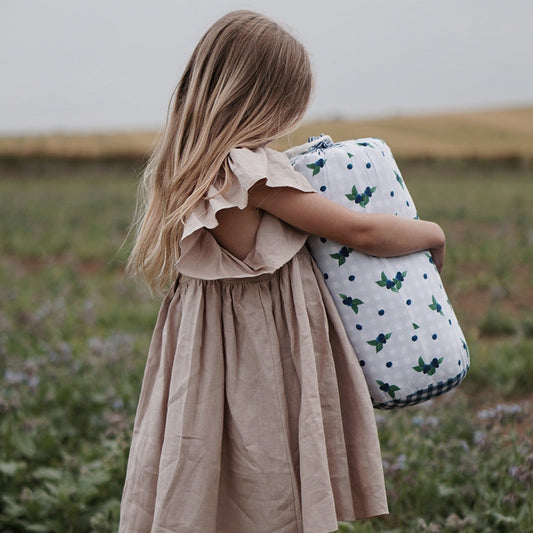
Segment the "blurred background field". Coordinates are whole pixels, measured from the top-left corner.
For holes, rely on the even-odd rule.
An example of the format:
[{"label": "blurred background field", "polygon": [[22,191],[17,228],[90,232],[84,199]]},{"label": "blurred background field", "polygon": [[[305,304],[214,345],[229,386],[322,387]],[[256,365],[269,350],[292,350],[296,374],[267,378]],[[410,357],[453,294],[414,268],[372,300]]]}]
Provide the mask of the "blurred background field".
[{"label": "blurred background field", "polygon": [[[385,139],[393,148],[396,158],[425,158],[510,159],[528,161],[533,161],[533,107],[519,107],[512,109],[412,116],[399,116],[377,120],[329,120],[305,123],[294,133],[274,145],[280,150],[306,142],[307,137],[328,131],[335,140],[371,136]],[[156,134],[150,130],[149,131],[90,134],[55,134],[0,137],[0,158],[36,157],[77,158],[143,158],[149,151]]]},{"label": "blurred background field", "polygon": [[[115,532],[132,424],[148,345],[160,301],[123,274],[128,245],[122,248],[133,212],[138,179],[153,133],[118,135],[50,136],[0,139],[0,443],[0,532]],[[373,532],[533,532],[533,431],[531,424],[533,393],[533,108],[519,110],[393,119],[352,123],[339,121],[308,124],[276,147],[300,143],[310,134],[327,133],[337,140],[362,136],[380,136],[390,144],[422,218],[434,219],[444,227],[449,244],[443,279],[470,346],[472,364],[469,376],[456,391],[422,405],[392,412],[376,411],[392,516],[355,525],[342,524],[342,531]]]}]

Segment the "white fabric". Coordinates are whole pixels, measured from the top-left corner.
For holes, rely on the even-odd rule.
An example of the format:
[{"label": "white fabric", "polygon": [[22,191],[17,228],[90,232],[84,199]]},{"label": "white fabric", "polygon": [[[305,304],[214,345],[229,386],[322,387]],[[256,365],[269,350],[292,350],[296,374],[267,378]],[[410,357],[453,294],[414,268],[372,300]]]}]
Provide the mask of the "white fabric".
[{"label": "white fabric", "polygon": [[[395,258],[380,258],[364,255],[335,242],[312,236],[307,240],[310,251],[322,272],[363,370],[375,407],[388,408],[415,404],[454,388],[464,377],[469,367],[469,354],[465,339],[428,251]],[[382,140],[369,138],[333,143],[329,137],[324,136],[288,152],[293,168],[305,176],[317,192],[349,208],[363,212],[386,212],[409,218],[417,218],[415,206],[389,148]]]}]

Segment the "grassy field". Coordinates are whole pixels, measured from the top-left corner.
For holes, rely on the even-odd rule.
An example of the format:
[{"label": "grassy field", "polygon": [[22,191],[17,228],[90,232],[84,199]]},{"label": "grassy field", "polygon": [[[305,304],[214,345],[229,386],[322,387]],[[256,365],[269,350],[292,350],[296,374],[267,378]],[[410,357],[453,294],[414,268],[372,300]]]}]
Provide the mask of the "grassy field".
[{"label": "grassy field", "polygon": [[285,149],[286,143],[297,144],[307,141],[307,137],[321,133],[331,133],[335,141],[360,137],[378,137],[386,140],[398,158],[515,158],[531,161],[533,157],[533,108],[516,109],[435,115],[401,116],[376,120],[340,120],[303,124],[299,130],[289,138],[282,141],[280,148]]},{"label": "grassy field", "polygon": [[[322,133],[330,134],[336,140],[370,136],[386,139],[396,156],[402,158],[508,158],[529,163],[533,160],[533,107],[438,115],[402,116],[377,120],[333,120],[318,122],[305,122],[297,131],[275,145],[279,150],[305,142],[308,137]],[[73,135],[57,134],[18,137],[0,137],[0,157],[19,156],[85,157],[89,158],[127,156],[141,158],[148,153],[155,137],[155,132],[143,131],[126,133],[102,133]]]},{"label": "grassy field", "polygon": [[[122,274],[125,252],[120,250],[132,214],[136,188],[135,169],[81,167],[35,176],[27,172],[12,171],[0,180],[0,398],[0,532],[115,532],[131,429],[146,353],[159,302]],[[449,162],[404,165],[402,171],[422,217],[440,222],[448,236],[448,257],[443,278],[471,348],[472,362],[471,373],[457,391],[422,405],[392,412],[376,412],[382,446],[391,516],[356,525],[342,524],[344,532],[533,532],[533,433],[531,428],[533,367],[533,174],[527,167]]]}]

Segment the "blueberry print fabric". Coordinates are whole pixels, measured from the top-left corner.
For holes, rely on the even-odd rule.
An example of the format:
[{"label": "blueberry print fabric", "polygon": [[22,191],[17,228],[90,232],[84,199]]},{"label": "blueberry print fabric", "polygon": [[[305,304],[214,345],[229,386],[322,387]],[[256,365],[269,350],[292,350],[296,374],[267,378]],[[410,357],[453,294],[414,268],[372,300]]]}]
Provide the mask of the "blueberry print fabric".
[{"label": "blueberry print fabric", "polygon": [[[312,235],[308,240],[308,246],[326,281],[366,379],[374,407],[386,409],[416,404],[453,389],[464,379],[469,367],[469,353],[465,339],[429,252],[420,252],[396,258],[380,258],[368,256],[340,244]],[[416,208],[389,148],[381,139],[367,138],[333,143],[330,137],[322,136],[287,152],[294,169],[304,175],[319,193],[353,210],[366,213],[385,212],[408,218],[417,218]]]}]

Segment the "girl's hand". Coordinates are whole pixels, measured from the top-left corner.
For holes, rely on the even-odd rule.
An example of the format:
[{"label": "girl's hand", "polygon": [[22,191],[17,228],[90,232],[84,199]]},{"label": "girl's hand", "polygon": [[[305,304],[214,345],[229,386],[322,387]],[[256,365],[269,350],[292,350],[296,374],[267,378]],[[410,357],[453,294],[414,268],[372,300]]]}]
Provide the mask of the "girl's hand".
[{"label": "girl's hand", "polygon": [[446,248],[446,243],[444,243],[439,247],[429,249],[434,263],[439,273],[441,273],[444,264]]}]

